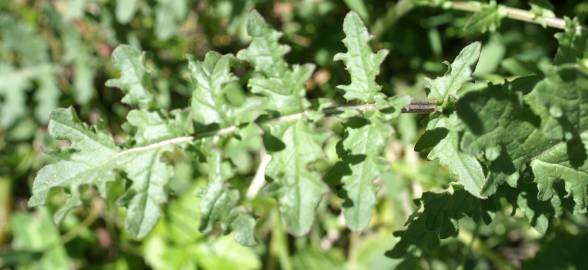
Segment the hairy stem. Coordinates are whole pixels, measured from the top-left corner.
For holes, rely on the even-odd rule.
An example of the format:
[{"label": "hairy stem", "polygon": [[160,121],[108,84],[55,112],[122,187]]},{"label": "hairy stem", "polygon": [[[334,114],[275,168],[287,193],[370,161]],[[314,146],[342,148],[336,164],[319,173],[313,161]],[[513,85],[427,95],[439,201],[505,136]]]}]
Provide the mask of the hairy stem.
[{"label": "hairy stem", "polygon": [[[526,10],[499,5],[499,10],[505,17],[516,20],[532,23],[543,25],[549,27],[565,30],[566,24],[565,20],[560,18],[554,17],[539,16],[530,11]],[[448,2],[443,4],[444,9],[445,8],[464,11],[475,13],[480,12],[483,8],[483,4],[476,2]],[[588,30],[583,26],[578,26],[576,30],[579,32]]]},{"label": "hairy stem", "polygon": [[[130,153],[146,151],[170,145],[173,145],[185,143],[205,138],[217,136],[226,136],[235,132],[238,128],[238,126],[233,125],[226,127],[200,133],[193,136],[183,136],[172,138],[155,143],[125,150],[116,154],[113,158],[116,158]],[[321,110],[328,117],[340,114],[349,110],[356,110],[364,112],[373,111],[378,109],[375,104],[362,104],[358,105],[330,107]],[[425,114],[437,111],[436,104],[431,102],[423,101],[421,102],[413,102],[401,109],[401,113],[418,113]],[[293,122],[306,117],[314,111],[311,110],[305,110],[305,111],[284,115],[282,115],[267,119],[258,122],[259,124],[276,123],[282,123]]]}]

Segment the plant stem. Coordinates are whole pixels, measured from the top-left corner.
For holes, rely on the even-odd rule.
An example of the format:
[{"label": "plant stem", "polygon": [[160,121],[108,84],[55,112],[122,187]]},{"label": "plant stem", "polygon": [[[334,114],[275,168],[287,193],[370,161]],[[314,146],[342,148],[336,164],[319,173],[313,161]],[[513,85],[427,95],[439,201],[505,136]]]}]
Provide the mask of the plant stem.
[{"label": "plant stem", "polygon": [[[521,21],[543,25],[549,27],[565,30],[566,26],[566,21],[563,19],[555,17],[538,16],[538,15],[526,10],[499,5],[499,12],[508,18]],[[483,7],[483,4],[476,2],[459,2],[448,2],[443,4],[443,8],[465,11],[475,13],[482,11]],[[586,31],[588,29],[583,26],[578,26],[576,30],[578,32]]]},{"label": "plant stem", "polygon": [[12,183],[10,178],[5,177],[1,177],[0,180],[0,246],[2,246],[6,239],[6,235],[8,231],[8,224],[10,216],[11,205],[12,201]]},{"label": "plant stem", "polygon": [[[133,153],[147,151],[171,145],[175,145],[194,141],[205,138],[217,136],[227,136],[237,131],[238,127],[237,125],[231,125],[231,126],[204,132],[191,136],[189,135],[176,137],[161,141],[151,144],[127,149],[116,154],[110,159],[114,159]],[[363,112],[379,110],[375,104],[362,104],[358,105],[329,107],[322,110],[322,112],[328,117],[340,114],[349,110],[357,110]],[[401,109],[401,113],[420,113],[424,114],[436,112],[437,108],[435,103],[423,101],[425,102],[413,102]],[[273,117],[258,121],[258,124],[277,123],[283,123],[292,122],[306,117],[314,111],[310,110],[306,110],[301,112]]]},{"label": "plant stem", "polygon": [[508,269],[506,270],[517,269],[510,262],[506,260],[489,248],[481,241],[477,239],[469,232],[463,229],[459,229],[458,240],[466,245],[471,246],[471,249],[490,260],[498,269]]},{"label": "plant stem", "polygon": [[[375,104],[371,104],[366,104],[330,107],[323,109],[322,112],[328,117],[337,115],[349,110],[357,110],[363,112],[374,111],[378,109]],[[412,102],[401,110],[402,113],[413,113],[428,114],[437,111],[436,105],[431,102],[423,101],[421,102]],[[260,124],[267,123],[283,123],[296,121],[305,117],[314,111],[308,110],[286,115],[282,115],[264,120],[259,122]],[[225,136],[231,134],[237,130],[238,126],[229,126],[221,129],[206,132],[196,135],[195,139],[217,136]]]}]

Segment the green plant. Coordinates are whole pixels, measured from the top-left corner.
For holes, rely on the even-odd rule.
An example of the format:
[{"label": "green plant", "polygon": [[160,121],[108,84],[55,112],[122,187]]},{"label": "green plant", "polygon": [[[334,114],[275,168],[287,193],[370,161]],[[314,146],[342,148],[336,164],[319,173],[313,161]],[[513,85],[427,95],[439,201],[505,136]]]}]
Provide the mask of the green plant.
[{"label": "green plant", "polygon": [[[306,1],[154,1],[80,0],[76,1],[17,1],[0,5],[0,268],[199,269],[322,269],[585,268],[582,251],[585,247],[588,166],[586,92],[586,28],[582,26],[588,5],[571,0],[553,7],[548,1],[502,2],[407,0],[377,2],[346,0],[344,6],[332,0]],[[554,14],[574,14],[577,18],[559,18]]]},{"label": "green plant", "polygon": [[[314,65],[290,65],[283,58],[290,48],[277,42],[281,34],[270,27],[257,12],[249,14],[247,29],[252,39],[248,48],[240,51],[236,57],[209,51],[203,61],[189,60],[189,69],[194,88],[191,107],[168,112],[156,108],[148,82],[150,76],[143,62],[143,55],[132,47],[120,46],[113,53],[114,63],[121,71],[121,78],[107,81],[107,86],[119,87],[125,94],[122,101],[137,108],[129,112],[124,128],[128,135],[125,144],[117,145],[109,134],[99,127],[90,128],[80,122],[72,109],[57,109],[50,115],[49,132],[54,138],[69,141],[71,146],[63,152],[61,160],[42,168],[35,180],[30,206],[45,204],[48,192],[55,187],[66,187],[70,196],[54,218],[58,223],[70,209],[80,205],[79,189],[83,185],[96,186],[104,198],[109,196],[109,186],[121,171],[131,183],[120,200],[127,209],[125,227],[132,236],[142,238],[154,227],[160,215],[159,206],[167,200],[164,188],[171,175],[170,165],[165,161],[166,151],[185,151],[202,161],[203,169],[210,179],[201,201],[201,231],[210,232],[217,222],[224,232],[235,231],[235,239],[245,245],[255,245],[255,220],[241,198],[238,190],[232,189],[228,179],[237,172],[222,149],[233,139],[247,141],[252,135],[262,139],[271,159],[264,173],[269,182],[267,192],[275,198],[287,231],[297,236],[305,235],[313,224],[316,208],[328,189],[321,177],[324,141],[333,133],[323,123],[330,117],[342,122],[343,136],[338,147],[338,171],[345,167],[348,173],[340,175],[343,212],[347,226],[356,232],[367,228],[375,202],[376,185],[372,182],[387,171],[380,161],[381,152],[392,129],[388,122],[412,106],[407,96],[386,97],[375,80],[387,51],[372,52],[368,44],[370,37],[359,16],[354,13],[347,14],[343,26],[347,52],[335,55],[335,60],[342,60],[351,76],[351,84],[339,86],[348,104],[338,104],[328,100],[308,100],[305,96],[304,83],[312,73]],[[401,241],[391,252],[391,256],[404,256],[411,244],[424,251],[432,244],[457,232],[454,222],[464,217],[487,222],[492,219],[487,213],[497,210],[490,202],[502,197],[522,196],[544,206],[538,210],[529,201],[521,210],[527,212],[531,223],[539,216],[550,218],[561,213],[563,197],[556,192],[555,185],[562,180],[566,191],[574,200],[574,213],[586,212],[587,170],[585,120],[586,74],[573,51],[584,51],[568,41],[583,37],[571,21],[566,32],[559,36],[561,46],[553,65],[545,67],[545,73],[537,76],[516,78],[500,84],[481,84],[471,91],[459,91],[470,78],[480,54],[481,44],[473,43],[462,50],[444,76],[426,81],[429,100],[438,104],[435,110],[427,107],[423,112],[432,112],[426,131],[415,148],[446,165],[458,184],[441,193],[426,193],[421,201],[422,209],[413,214],[406,230],[398,232]],[[252,94],[238,102],[230,100],[230,84],[238,80],[231,72],[231,66],[237,59],[249,63],[254,71],[247,84]],[[535,182],[538,194],[535,198],[516,185],[525,181]],[[515,188],[500,193],[504,182]]]}]

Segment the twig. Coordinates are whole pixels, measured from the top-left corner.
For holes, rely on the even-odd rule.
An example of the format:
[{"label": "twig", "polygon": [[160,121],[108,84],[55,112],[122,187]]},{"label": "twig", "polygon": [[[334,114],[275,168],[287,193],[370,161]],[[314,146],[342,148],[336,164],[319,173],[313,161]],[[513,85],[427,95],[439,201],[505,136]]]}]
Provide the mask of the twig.
[{"label": "twig", "polygon": [[[537,24],[559,29],[565,30],[566,26],[566,21],[561,18],[553,17],[539,16],[531,11],[499,5],[498,7],[500,13],[504,14],[505,17],[516,20]],[[475,13],[482,11],[483,7],[483,4],[476,2],[462,2],[459,1],[455,2],[447,2],[443,4],[444,9],[445,8],[464,11]],[[578,26],[576,30],[578,32],[587,31],[588,28],[582,26]]]},{"label": "twig", "polygon": [[[233,125],[230,126],[197,134],[193,136],[184,136],[176,137],[161,141],[151,144],[124,150],[117,153],[110,158],[106,162],[125,156],[129,154],[153,150],[167,146],[182,144],[205,138],[217,136],[227,136],[237,131],[238,126]],[[327,117],[337,115],[349,110],[356,110],[364,112],[373,111],[379,109],[373,104],[359,104],[361,105],[344,106],[324,108],[322,111]],[[401,109],[401,113],[423,113],[423,114],[435,112],[437,110],[435,104],[430,102],[414,102]],[[267,119],[259,122],[259,124],[278,123],[284,123],[296,121],[306,117],[313,111],[309,110],[286,115],[282,115]]]},{"label": "twig", "polygon": [[248,190],[247,189],[246,197],[248,198],[252,198],[256,197],[259,192],[264,185],[265,183],[265,172],[268,165],[271,160],[271,156],[264,151],[260,153],[261,159],[260,163],[254,177]]}]

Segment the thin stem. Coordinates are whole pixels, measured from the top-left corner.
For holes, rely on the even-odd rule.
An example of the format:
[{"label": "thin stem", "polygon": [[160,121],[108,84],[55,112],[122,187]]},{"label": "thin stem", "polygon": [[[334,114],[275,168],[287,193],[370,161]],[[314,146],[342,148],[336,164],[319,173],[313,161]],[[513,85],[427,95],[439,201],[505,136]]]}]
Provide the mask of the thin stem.
[{"label": "thin stem", "polygon": [[[197,134],[193,136],[183,136],[172,138],[152,144],[134,148],[131,148],[120,152],[113,156],[110,160],[133,153],[151,150],[170,145],[175,145],[190,142],[204,138],[219,136],[226,136],[236,132],[239,126],[233,125],[230,126]],[[358,105],[329,107],[322,110],[322,112],[328,117],[340,114],[349,110],[357,110],[363,112],[374,111],[378,109],[375,104],[362,104]],[[437,111],[436,105],[433,103],[424,101],[422,102],[413,102],[401,109],[401,113],[420,113],[425,114]],[[277,123],[284,123],[296,121],[305,118],[309,114],[313,112],[312,110],[306,110],[304,111],[285,115],[281,115],[276,117],[257,122],[260,124]]]},{"label": "thin stem", "polygon": [[[366,104],[345,106],[336,106],[323,109],[322,112],[328,117],[337,115],[349,110],[357,110],[363,112],[374,111],[378,109],[375,104]],[[412,102],[401,110],[402,113],[413,113],[426,114],[435,112],[437,109],[435,104],[431,102],[423,101],[419,102]],[[296,121],[304,118],[313,111],[309,110],[306,110],[304,111],[286,115],[282,115],[272,118],[270,118],[260,122],[260,124],[275,123],[284,123]],[[236,131],[238,127],[236,126],[230,126],[220,129],[206,132],[196,135],[196,139],[217,136],[224,136],[229,135]],[[180,139],[180,143],[190,139],[188,138]]]},{"label": "thin stem", "polygon": [[[521,21],[538,24],[558,29],[565,30],[566,26],[565,20],[560,18],[554,17],[538,16],[538,15],[526,10],[499,5],[499,12],[503,14],[508,18]],[[483,4],[476,2],[461,2],[448,2],[443,4],[444,9],[445,8],[464,11],[475,13],[482,11],[483,8]],[[583,26],[578,26],[576,30],[578,32],[587,31],[588,29]]]}]

